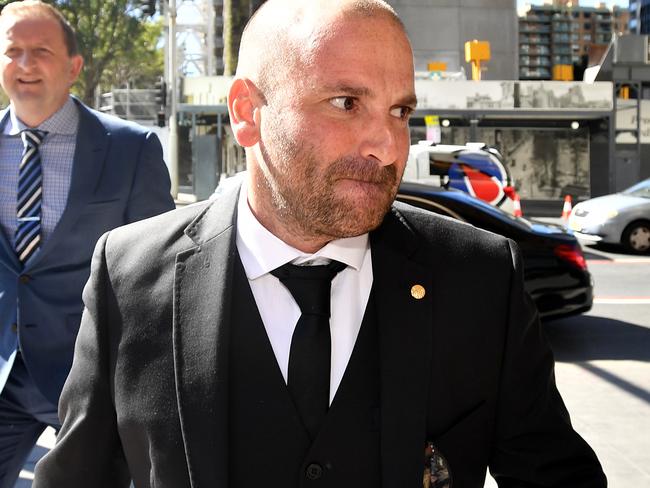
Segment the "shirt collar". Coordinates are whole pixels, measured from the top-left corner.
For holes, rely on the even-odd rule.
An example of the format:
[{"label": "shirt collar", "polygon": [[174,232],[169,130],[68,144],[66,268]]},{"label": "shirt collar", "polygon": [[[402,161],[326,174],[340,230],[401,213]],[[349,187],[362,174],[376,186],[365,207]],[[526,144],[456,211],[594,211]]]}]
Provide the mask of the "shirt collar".
[{"label": "shirt collar", "polygon": [[[45,121],[35,128],[46,132],[49,134],[72,135],[76,134],[79,120],[79,112],[71,96],[62,107]],[[9,117],[5,118],[5,122],[2,131],[3,135],[17,136],[22,130],[29,129],[16,115],[12,105],[9,106]]]},{"label": "shirt collar", "polygon": [[337,260],[357,270],[361,269],[365,255],[369,248],[368,234],[347,238],[338,239],[331,241],[314,254],[305,253],[287,244],[267,230],[256,218],[249,207],[247,199],[247,183],[245,179],[241,188],[238,204],[237,217],[237,240],[238,250],[248,278],[253,280],[289,262],[297,264],[303,264],[307,262],[319,262],[324,258],[328,260]]}]

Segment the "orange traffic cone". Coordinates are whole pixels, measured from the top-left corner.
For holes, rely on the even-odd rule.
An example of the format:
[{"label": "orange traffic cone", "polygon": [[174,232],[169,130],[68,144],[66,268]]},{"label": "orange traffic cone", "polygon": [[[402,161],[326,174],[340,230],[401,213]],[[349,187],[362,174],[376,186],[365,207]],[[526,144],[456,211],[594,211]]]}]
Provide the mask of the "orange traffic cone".
[{"label": "orange traffic cone", "polygon": [[561,217],[564,222],[567,222],[569,218],[572,208],[572,199],[570,195],[566,195],[564,201],[562,213]]},{"label": "orange traffic cone", "polygon": [[513,215],[516,217],[522,217],[523,213],[521,208],[520,197],[517,192],[514,194],[513,203]]}]

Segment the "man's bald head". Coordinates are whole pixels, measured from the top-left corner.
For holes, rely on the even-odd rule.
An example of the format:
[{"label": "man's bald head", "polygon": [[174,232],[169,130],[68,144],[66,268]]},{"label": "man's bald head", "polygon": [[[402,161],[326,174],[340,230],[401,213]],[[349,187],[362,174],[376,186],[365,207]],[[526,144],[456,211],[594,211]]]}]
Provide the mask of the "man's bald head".
[{"label": "man's bald head", "polygon": [[303,0],[268,0],[257,11],[250,20],[243,33],[240,48],[236,76],[251,79],[266,96],[271,95],[297,67],[310,64],[310,55],[318,45],[336,30],[338,24],[345,20],[381,17],[391,20],[405,33],[403,24],[391,6],[383,0],[311,0],[307,2]]}]

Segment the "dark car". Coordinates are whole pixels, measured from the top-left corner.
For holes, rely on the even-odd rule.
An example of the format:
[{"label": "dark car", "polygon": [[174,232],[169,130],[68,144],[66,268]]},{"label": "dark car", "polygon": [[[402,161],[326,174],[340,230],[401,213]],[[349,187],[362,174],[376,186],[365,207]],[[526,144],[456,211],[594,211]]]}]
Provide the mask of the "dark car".
[{"label": "dark car", "polygon": [[524,275],[525,287],[537,305],[541,318],[547,320],[580,313],[587,311],[591,308],[593,299],[593,289],[592,280],[583,254],[577,239],[562,227],[515,217],[501,210],[463,192],[409,182],[402,182],[397,199],[403,202],[466,222],[478,227],[510,238],[517,242],[522,252],[524,264]]}]

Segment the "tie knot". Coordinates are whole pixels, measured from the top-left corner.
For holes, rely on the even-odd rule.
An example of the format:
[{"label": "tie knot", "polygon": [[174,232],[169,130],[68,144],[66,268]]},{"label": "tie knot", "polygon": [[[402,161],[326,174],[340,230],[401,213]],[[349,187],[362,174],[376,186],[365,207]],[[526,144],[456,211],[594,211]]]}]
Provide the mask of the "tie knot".
[{"label": "tie knot", "polygon": [[331,281],[346,265],[337,261],[331,261],[328,265],[304,266],[299,266],[288,263],[270,272],[275,276],[287,287],[298,305],[303,315],[317,315],[330,318],[330,301]]},{"label": "tie knot", "polygon": [[38,147],[43,141],[48,132],[40,130],[34,129],[26,129],[20,132],[23,143],[25,147]]}]

